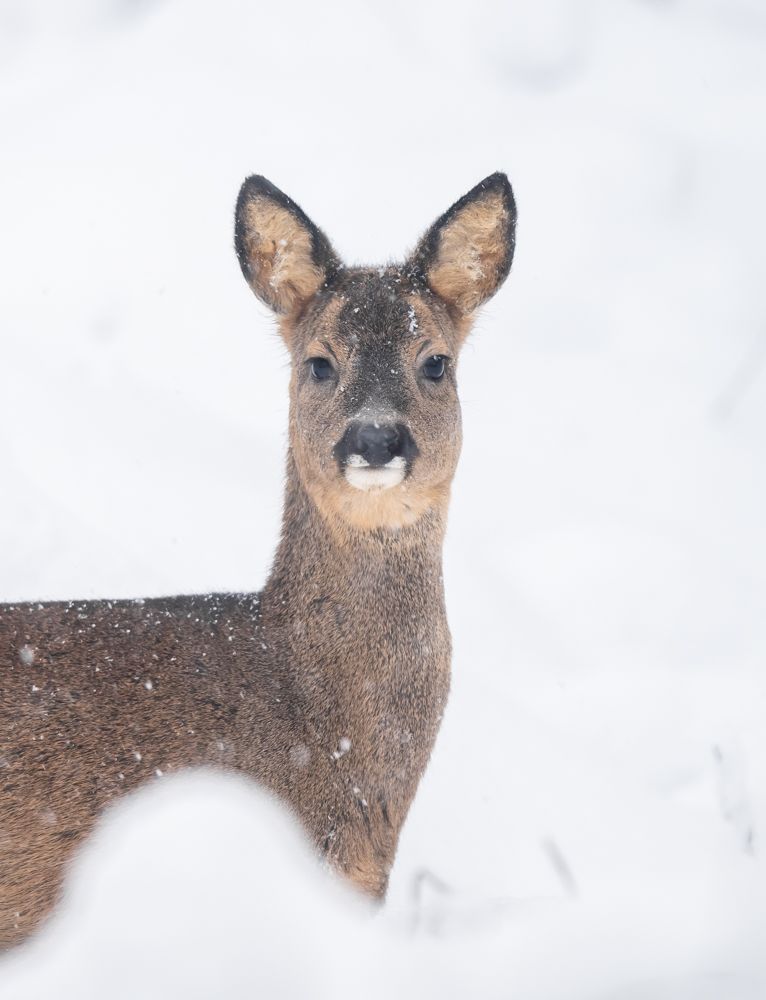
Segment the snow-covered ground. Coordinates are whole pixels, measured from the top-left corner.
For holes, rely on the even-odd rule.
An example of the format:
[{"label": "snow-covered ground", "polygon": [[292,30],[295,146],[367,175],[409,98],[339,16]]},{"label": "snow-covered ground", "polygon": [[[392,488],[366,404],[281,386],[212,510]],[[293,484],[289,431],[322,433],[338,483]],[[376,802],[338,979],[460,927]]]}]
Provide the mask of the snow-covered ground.
[{"label": "snow-covered ground", "polygon": [[445,571],[455,648],[453,694],[438,745],[403,834],[386,913],[373,917],[312,871],[297,837],[249,785],[205,775],[164,782],[114,812],[74,876],[68,905],[33,944],[0,963],[0,997],[23,998],[484,997],[563,1000],[753,1000],[766,997],[766,247],[766,2],[759,0],[409,0],[269,3],[215,0],[4,0],[0,5],[0,337],[0,600],[128,596],[258,588],[265,579],[279,519],[286,413],[286,361],[269,321],[242,280],[231,246],[232,205],[244,175],[263,172],[298,201],[351,262],[399,258],[433,219],[489,172],[507,170],[521,206],[517,258],[510,281],[486,310],[460,362],[466,438],[452,508]]}]

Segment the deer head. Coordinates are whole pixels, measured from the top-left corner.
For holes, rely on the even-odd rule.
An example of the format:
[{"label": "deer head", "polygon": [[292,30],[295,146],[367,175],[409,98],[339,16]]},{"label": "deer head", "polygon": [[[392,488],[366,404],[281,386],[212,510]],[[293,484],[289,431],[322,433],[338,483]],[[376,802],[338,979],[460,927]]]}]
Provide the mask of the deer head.
[{"label": "deer head", "polygon": [[514,248],[516,210],[511,187],[504,174],[494,173],[472,189],[430,227],[404,265],[379,268],[345,268],[325,235],[292,200],[261,176],[248,177],[241,189],[236,210],[236,248],[244,276],[259,299],[275,313],[292,361],[290,396],[290,452],[296,475],[322,515],[336,532],[400,532],[436,514],[445,514],[461,443],[461,419],[456,383],[456,361],[478,309],[496,292],[510,271]]}]

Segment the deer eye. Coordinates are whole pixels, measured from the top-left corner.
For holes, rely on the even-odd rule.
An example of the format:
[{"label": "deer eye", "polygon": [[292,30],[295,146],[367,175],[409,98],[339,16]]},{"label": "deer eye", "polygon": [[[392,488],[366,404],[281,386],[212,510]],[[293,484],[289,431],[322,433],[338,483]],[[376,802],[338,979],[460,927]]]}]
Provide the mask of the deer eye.
[{"label": "deer eye", "polygon": [[332,364],[325,358],[317,357],[310,359],[311,374],[314,380],[319,381],[325,380],[331,377],[333,373]]},{"label": "deer eye", "polygon": [[441,379],[445,371],[445,358],[442,356],[432,356],[426,360],[423,366],[423,373],[425,377],[435,381]]}]

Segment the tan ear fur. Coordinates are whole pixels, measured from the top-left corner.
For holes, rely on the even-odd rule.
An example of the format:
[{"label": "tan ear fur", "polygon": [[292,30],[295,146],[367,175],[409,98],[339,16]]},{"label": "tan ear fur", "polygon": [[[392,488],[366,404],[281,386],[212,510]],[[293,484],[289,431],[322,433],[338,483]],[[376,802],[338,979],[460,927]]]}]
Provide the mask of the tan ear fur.
[{"label": "tan ear fur", "polygon": [[486,178],[451,207],[424,235],[407,266],[408,274],[416,287],[424,284],[453,308],[458,318],[469,321],[473,313],[497,291],[509,273],[514,253],[516,210],[511,186],[505,174],[497,173]]},{"label": "tan ear fur", "polygon": [[324,271],[313,262],[311,236],[288,211],[266,199],[259,199],[244,206],[242,216],[245,226],[243,237],[244,262],[250,271],[249,282],[258,296],[281,315],[289,314],[297,303],[315,294],[325,280]]},{"label": "tan ear fur", "polygon": [[453,304],[465,315],[473,312],[494,293],[501,280],[500,274],[507,255],[507,224],[508,214],[500,194],[492,194],[481,201],[467,206],[444,228],[434,262],[428,273],[429,284],[434,292]]},{"label": "tan ear fur", "polygon": [[244,276],[255,293],[267,306],[284,318],[290,317],[336,273],[341,265],[324,233],[311,221],[297,204],[264,177],[253,175],[245,180],[240,191],[236,210],[235,245]]}]

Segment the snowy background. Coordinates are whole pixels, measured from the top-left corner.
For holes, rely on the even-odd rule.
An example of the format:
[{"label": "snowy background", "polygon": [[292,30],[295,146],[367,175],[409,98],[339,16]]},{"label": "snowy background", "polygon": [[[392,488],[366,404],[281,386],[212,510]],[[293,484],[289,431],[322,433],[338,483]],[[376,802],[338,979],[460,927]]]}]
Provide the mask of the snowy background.
[{"label": "snowy background", "polygon": [[438,745],[403,834],[386,913],[373,918],[314,873],[295,835],[249,785],[208,775],[161,783],[115,812],[74,875],[68,905],[30,947],[0,962],[2,1000],[42,998],[469,997],[559,1000],[755,1000],[766,997],[766,42],[765,0],[292,0],[0,0],[0,470],[0,600],[132,596],[257,588],[264,582],[278,529],[287,407],[287,362],[267,316],[242,280],[232,249],[232,206],[244,176],[262,172],[298,201],[351,263],[401,258],[428,224],[489,172],[507,170],[520,206],[518,253],[510,281],[485,311],[460,363],[466,438],[451,511],[445,573],[455,648],[453,694]]}]

